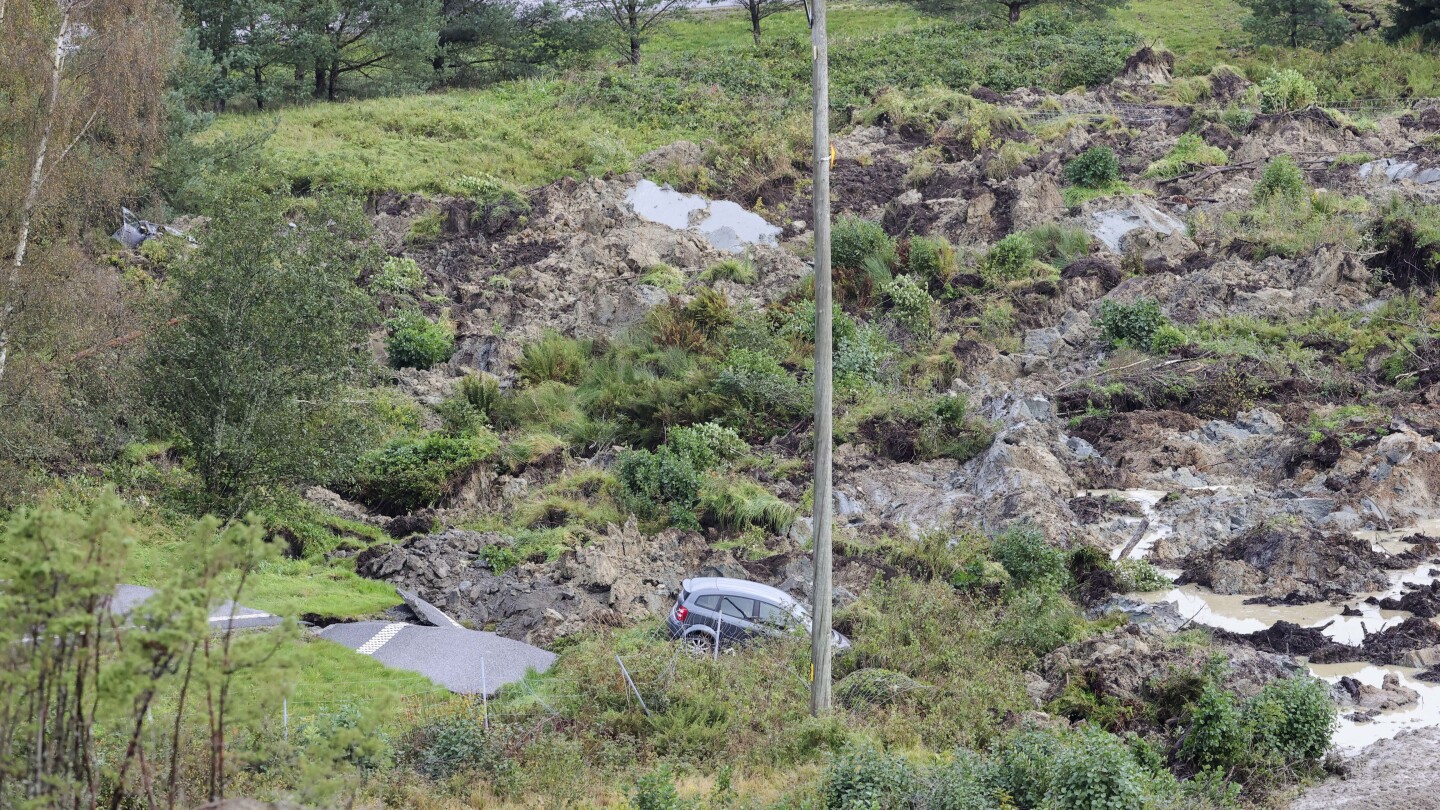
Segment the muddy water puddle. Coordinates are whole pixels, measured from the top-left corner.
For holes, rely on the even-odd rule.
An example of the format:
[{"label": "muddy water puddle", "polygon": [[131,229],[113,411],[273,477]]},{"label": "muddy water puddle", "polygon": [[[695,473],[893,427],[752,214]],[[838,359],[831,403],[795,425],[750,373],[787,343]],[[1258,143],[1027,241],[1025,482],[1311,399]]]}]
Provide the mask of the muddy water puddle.
[{"label": "muddy water puddle", "polygon": [[638,215],[645,219],[679,230],[695,227],[717,248],[733,252],[740,252],[749,244],[777,244],[781,229],[769,223],[762,217],[733,202],[724,200],[712,200],[696,195],[679,192],[668,186],[659,186],[651,181],[642,179],[627,194],[627,200]]},{"label": "muddy water puddle", "polygon": [[[1186,585],[1133,596],[1154,603],[1170,602],[1182,616],[1197,624],[1242,634],[1262,631],[1283,620],[1307,628],[1323,627],[1322,633],[1335,641],[1354,646],[1362,643],[1367,633],[1376,633],[1410,618],[1410,612],[1383,610],[1368,601],[1402,596],[1411,585],[1428,586],[1436,580],[1436,565],[1428,562],[1391,573],[1389,588],[1383,591],[1356,595],[1343,603],[1319,603],[1301,606],[1245,604],[1253,595],[1220,595],[1200,586]],[[1363,663],[1311,665],[1311,673],[1334,684],[1347,675],[1368,686],[1381,686],[1386,674],[1394,674],[1403,686],[1418,692],[1419,698],[1415,705],[1384,711],[1366,722],[1347,719],[1356,710],[1343,707],[1334,740],[1337,747],[1353,751],[1406,730],[1440,725],[1440,686],[1415,679],[1416,670],[1392,666],[1384,667]],[[1123,498],[1136,504],[1144,517],[1122,519],[1128,531],[1111,553],[1111,559],[1145,557],[1158,540],[1174,532],[1157,510],[1166,493],[1138,488],[1134,490],[1095,490],[1079,493],[1086,496]],[[1395,530],[1356,532],[1357,536],[1369,542],[1375,550],[1398,555],[1413,547],[1403,539],[1418,534],[1440,537],[1440,519],[1423,521]],[[1137,543],[1133,535],[1143,524],[1144,530]],[[1173,579],[1179,571],[1163,571]]]},{"label": "muddy water puddle", "polygon": [[1343,707],[1332,742],[1342,750],[1355,751],[1381,739],[1394,737],[1401,732],[1440,725],[1440,685],[1418,680],[1413,677],[1419,670],[1391,666],[1384,667],[1361,663],[1346,664],[1311,665],[1312,674],[1332,684],[1347,676],[1367,685],[1380,687],[1387,673],[1398,676],[1401,686],[1415,691],[1419,696],[1416,704],[1393,710],[1384,710],[1368,721],[1358,722],[1349,718],[1355,709]]}]

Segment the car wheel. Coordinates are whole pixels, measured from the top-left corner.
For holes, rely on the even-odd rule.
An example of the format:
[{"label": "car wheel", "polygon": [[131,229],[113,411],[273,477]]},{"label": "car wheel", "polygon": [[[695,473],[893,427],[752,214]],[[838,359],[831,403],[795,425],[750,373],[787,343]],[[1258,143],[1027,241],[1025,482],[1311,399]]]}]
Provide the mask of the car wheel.
[{"label": "car wheel", "polygon": [[715,643],[712,637],[704,633],[696,632],[683,638],[682,643],[686,651],[694,657],[713,657],[715,653]]}]

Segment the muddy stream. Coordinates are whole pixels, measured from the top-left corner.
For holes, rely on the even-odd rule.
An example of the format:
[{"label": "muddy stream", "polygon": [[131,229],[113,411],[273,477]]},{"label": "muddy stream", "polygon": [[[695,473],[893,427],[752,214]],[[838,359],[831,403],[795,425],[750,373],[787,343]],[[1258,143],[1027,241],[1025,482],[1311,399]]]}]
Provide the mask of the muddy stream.
[{"label": "muddy stream", "polygon": [[[1387,590],[1356,594],[1342,604],[1323,602],[1297,606],[1245,604],[1256,595],[1220,595],[1198,585],[1187,585],[1129,596],[1152,603],[1171,603],[1188,622],[1238,633],[1262,631],[1282,620],[1307,628],[1321,628],[1325,635],[1338,642],[1356,647],[1370,634],[1400,623],[1412,615],[1408,611],[1382,610],[1373,602],[1402,595],[1410,585],[1427,586],[1437,579],[1435,564],[1427,562],[1412,568],[1393,572]],[[1346,677],[1370,686],[1381,687],[1387,674],[1395,675],[1401,686],[1418,693],[1417,702],[1397,709],[1387,709],[1359,722],[1350,718],[1354,709],[1342,706],[1334,744],[1349,753],[1404,731],[1440,725],[1440,685],[1414,678],[1422,670],[1397,666],[1381,666],[1360,662],[1337,664],[1309,664],[1313,675],[1333,684]],[[1126,499],[1139,507],[1142,516],[1121,518],[1126,530],[1120,543],[1111,550],[1111,558],[1145,559],[1158,541],[1173,534],[1173,530],[1157,509],[1167,492],[1135,488],[1131,490],[1090,490],[1078,494],[1093,497]],[[1411,548],[1403,539],[1417,534],[1440,536],[1440,520],[1427,520],[1399,529],[1383,531],[1359,531],[1355,535],[1370,542],[1373,549],[1396,555]],[[1160,569],[1167,577],[1176,578],[1180,571]],[[1208,486],[1205,491],[1221,489]]]}]

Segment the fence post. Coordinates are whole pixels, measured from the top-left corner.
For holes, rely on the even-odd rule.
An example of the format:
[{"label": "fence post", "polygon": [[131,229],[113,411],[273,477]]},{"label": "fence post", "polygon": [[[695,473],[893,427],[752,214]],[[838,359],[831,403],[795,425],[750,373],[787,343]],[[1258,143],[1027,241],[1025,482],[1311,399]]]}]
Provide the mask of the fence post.
[{"label": "fence post", "polygon": [[616,653],[616,659],[627,682],[634,693],[637,699],[648,717],[652,716],[650,711],[619,655]]},{"label": "fence post", "polygon": [[288,696],[284,696],[282,699],[282,724],[285,739],[288,743]]},{"label": "fence post", "polygon": [[480,660],[480,664],[482,684],[482,710],[484,726],[485,731],[488,732],[490,727],[488,712],[488,683],[486,675],[485,658],[482,656]]}]

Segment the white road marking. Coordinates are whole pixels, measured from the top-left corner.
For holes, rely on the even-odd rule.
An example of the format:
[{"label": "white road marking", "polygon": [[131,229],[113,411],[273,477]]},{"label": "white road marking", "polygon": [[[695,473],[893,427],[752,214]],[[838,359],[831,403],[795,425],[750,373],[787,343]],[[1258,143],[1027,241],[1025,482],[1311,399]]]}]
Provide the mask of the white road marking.
[{"label": "white road marking", "polygon": [[255,612],[251,613],[243,613],[232,616],[226,615],[209,617],[208,622],[222,622],[232,620],[232,619],[237,621],[242,620],[264,618],[268,618],[273,615],[265,612]]},{"label": "white road marking", "polygon": [[357,652],[363,655],[372,655],[408,625],[404,623],[391,623],[382,628],[370,639],[358,648]]}]

